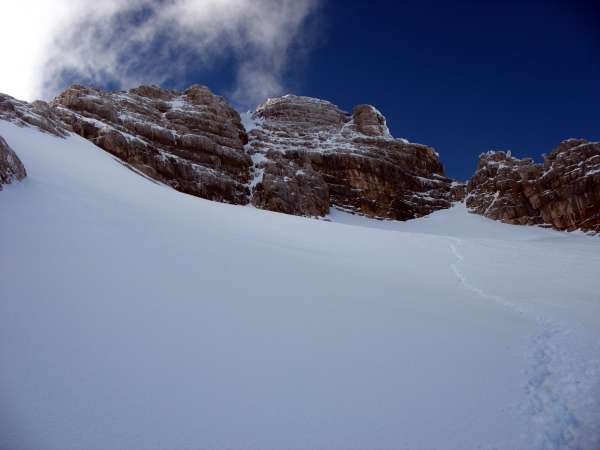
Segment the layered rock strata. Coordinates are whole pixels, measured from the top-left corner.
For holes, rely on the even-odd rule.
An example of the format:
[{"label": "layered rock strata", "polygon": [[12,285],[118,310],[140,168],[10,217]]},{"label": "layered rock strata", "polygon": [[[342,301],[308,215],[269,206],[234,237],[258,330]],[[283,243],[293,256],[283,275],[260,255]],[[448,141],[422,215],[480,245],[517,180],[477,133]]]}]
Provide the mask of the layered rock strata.
[{"label": "layered rock strata", "polygon": [[20,160],[2,136],[0,136],[0,192],[3,188],[3,185],[11,184],[16,181],[19,181],[26,177],[26,172],[25,168]]},{"label": "layered rock strata", "polygon": [[69,88],[55,99],[51,104],[55,113],[69,128],[153,179],[161,181],[180,191],[207,199],[237,204],[247,204],[249,197],[248,185],[252,161],[243,148],[248,139],[238,113],[226,103],[223,98],[215,95],[203,86],[195,85],[182,92],[164,89],[154,86],[143,86],[124,92],[109,92],[77,85]]},{"label": "layered rock strata", "polygon": [[252,203],[258,207],[292,214],[313,215],[324,215],[330,206],[372,217],[405,220],[425,215],[439,209],[448,208],[453,200],[452,181],[445,176],[438,154],[432,148],[392,137],[382,114],[370,105],[358,105],[350,115],[329,102],[313,98],[288,95],[283,97],[270,99],[258,107],[252,116],[255,125],[249,133],[248,151],[255,161]]},{"label": "layered rock strata", "polygon": [[67,133],[64,125],[57,116],[49,104],[43,101],[35,101],[31,103],[24,102],[4,94],[0,94],[0,120],[11,122],[19,126],[33,126],[44,132],[52,134],[61,137],[65,137]]},{"label": "layered rock strata", "polygon": [[550,154],[545,156],[542,164],[536,164],[532,159],[517,159],[508,152],[491,152],[481,155],[475,175],[468,181],[466,203],[473,212],[511,224],[544,224],[560,230],[572,230],[579,229],[596,232],[600,232],[600,143],[579,139],[568,139],[557,146]]}]

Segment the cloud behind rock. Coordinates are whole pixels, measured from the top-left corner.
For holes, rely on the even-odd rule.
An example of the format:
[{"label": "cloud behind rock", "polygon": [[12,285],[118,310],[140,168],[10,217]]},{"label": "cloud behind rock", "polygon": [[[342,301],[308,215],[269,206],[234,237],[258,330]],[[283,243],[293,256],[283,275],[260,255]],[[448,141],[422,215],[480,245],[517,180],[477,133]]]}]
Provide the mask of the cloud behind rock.
[{"label": "cloud behind rock", "polygon": [[[53,8],[41,8],[47,16],[48,24],[41,16],[35,23],[36,32],[30,39],[42,42],[29,60],[23,55],[22,71],[35,73],[12,95],[21,95],[28,99],[35,97],[50,98],[69,83],[77,81],[119,88],[127,88],[140,83],[177,84],[187,81],[188,75],[202,67],[209,68],[217,62],[226,60],[232,80],[228,94],[241,107],[253,106],[268,96],[277,95],[284,91],[283,77],[290,59],[291,50],[301,37],[308,19],[317,11],[319,0],[130,0],[126,2],[115,0],[97,0],[93,2],[78,0],[55,0],[47,3]],[[24,0],[24,5],[11,8],[24,19],[28,15],[23,9],[27,3],[39,3]],[[8,81],[1,79],[0,89],[12,93]]]}]

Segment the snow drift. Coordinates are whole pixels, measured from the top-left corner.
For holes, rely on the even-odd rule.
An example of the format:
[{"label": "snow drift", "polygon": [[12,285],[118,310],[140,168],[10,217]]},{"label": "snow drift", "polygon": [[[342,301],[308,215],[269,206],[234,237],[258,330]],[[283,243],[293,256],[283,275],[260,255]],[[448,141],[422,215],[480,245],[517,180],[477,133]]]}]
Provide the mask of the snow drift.
[{"label": "snow drift", "polygon": [[206,201],[180,193],[137,174],[85,140],[75,136],[62,139],[0,121],[0,131],[23,162],[30,176],[0,193],[0,448],[15,450],[88,449],[395,449],[404,448],[591,449],[600,447],[600,240],[586,236],[503,224],[468,214],[461,205],[406,223],[372,221],[334,211],[327,222]]}]

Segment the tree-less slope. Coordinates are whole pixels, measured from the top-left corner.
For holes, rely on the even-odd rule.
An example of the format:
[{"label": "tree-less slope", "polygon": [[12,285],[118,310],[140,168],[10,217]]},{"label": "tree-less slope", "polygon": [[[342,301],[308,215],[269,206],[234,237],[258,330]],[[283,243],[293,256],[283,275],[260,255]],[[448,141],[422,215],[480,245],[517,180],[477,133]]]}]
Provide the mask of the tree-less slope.
[{"label": "tree-less slope", "polygon": [[522,449],[597,448],[600,444],[600,276],[600,242],[597,238],[502,224],[466,213],[461,206],[402,224],[372,221],[334,212],[330,223],[212,202],[180,193],[140,176],[85,140],[75,136],[62,139],[0,121],[0,131],[27,168],[28,178],[0,192],[0,447],[13,450],[118,449],[423,449]]}]

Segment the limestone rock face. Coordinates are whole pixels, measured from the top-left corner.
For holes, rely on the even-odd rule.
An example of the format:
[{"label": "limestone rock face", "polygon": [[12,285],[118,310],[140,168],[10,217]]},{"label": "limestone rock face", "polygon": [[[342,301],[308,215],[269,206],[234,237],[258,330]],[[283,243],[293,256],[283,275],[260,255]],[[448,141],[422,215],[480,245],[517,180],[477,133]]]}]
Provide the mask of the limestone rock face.
[{"label": "limestone rock face", "polygon": [[384,116],[371,105],[357,105],[350,115],[328,101],[291,95],[267,100],[253,113],[247,130],[242,124],[240,115],[221,98],[203,86],[195,85],[182,92],[153,86],[141,86],[127,91],[113,92],[76,85],[67,89],[49,104],[42,102],[24,103],[7,96],[0,96],[0,118],[23,126],[30,125],[60,137],[75,132],[117,157],[133,169],[183,192],[212,200],[237,204],[251,203],[259,208],[290,214],[308,216],[324,216],[332,207],[372,217],[404,220],[419,217],[449,206],[464,197],[465,186],[446,177],[437,153],[430,147],[394,138],[390,133]]},{"label": "limestone rock face", "polygon": [[358,132],[368,136],[391,137],[385,118],[377,109],[370,105],[359,105],[353,108],[353,117],[354,123]]},{"label": "limestone rock face", "polygon": [[26,177],[26,171],[21,161],[1,135],[0,137],[0,192],[3,188],[3,185],[9,184],[21,180]]},{"label": "limestone rock face", "polygon": [[56,115],[72,130],[152,178],[163,182],[183,192],[212,200],[240,204],[248,203],[251,158],[243,151],[247,138],[238,113],[226,103],[223,98],[215,95],[206,87],[195,85],[182,92],[165,89],[155,86],[141,86],[126,92],[110,92],[74,85],[58,96],[51,104]]},{"label": "limestone rock face", "polygon": [[249,133],[248,151],[255,162],[252,201],[256,206],[271,209],[267,204],[277,203],[277,210],[303,215],[321,215],[326,213],[330,206],[373,217],[405,220],[421,216],[452,205],[451,180],[444,176],[443,167],[436,152],[427,146],[393,138],[390,134],[384,117],[374,107],[367,105],[356,106],[351,116],[329,102],[313,98],[289,95],[268,100],[253,113],[254,127]]},{"label": "limestone rock face", "polygon": [[252,203],[259,208],[288,214],[310,216],[323,216],[329,212],[329,189],[321,174],[313,169],[309,159],[304,155],[298,155],[298,160],[290,160],[278,153],[272,152],[266,157],[261,154],[253,154],[253,160],[257,162],[255,169],[255,178],[251,184],[252,192]]},{"label": "limestone rock face", "polygon": [[468,182],[467,189],[466,205],[471,211],[485,216],[492,219],[514,224],[542,224],[542,219],[538,210],[532,207],[524,192],[524,186],[527,179],[538,177],[541,172],[541,168],[530,159],[521,160],[512,156],[510,152],[498,151],[491,151],[480,156],[476,172]]},{"label": "limestone rock face", "polygon": [[572,230],[579,229],[596,232],[600,232],[600,143],[587,141],[582,139],[570,139],[564,141],[545,157],[543,164],[536,164],[530,159],[520,160],[511,156],[509,152],[491,152],[481,155],[476,173],[468,183],[466,204],[472,211],[493,219],[515,224],[544,224],[560,230]]},{"label": "limestone rock face", "polygon": [[464,201],[466,196],[467,190],[467,183],[459,181],[453,181],[450,186],[450,194],[452,201],[456,202],[460,202]]},{"label": "limestone rock face", "polygon": [[570,139],[561,143],[544,160],[543,171],[535,183],[527,183],[525,192],[533,207],[539,210],[544,221],[560,230],[569,230],[580,229],[600,232],[600,142],[591,142],[580,139]]},{"label": "limestone rock face", "polygon": [[50,106],[46,102],[38,101],[31,103],[20,101],[4,94],[0,94],[0,119],[14,123],[19,126],[33,126],[45,132],[61,137],[67,136],[63,125]]}]

